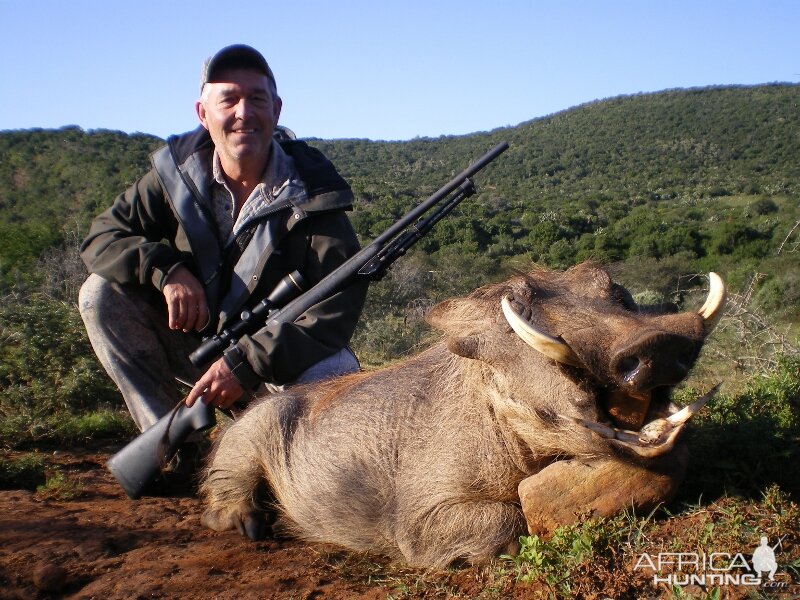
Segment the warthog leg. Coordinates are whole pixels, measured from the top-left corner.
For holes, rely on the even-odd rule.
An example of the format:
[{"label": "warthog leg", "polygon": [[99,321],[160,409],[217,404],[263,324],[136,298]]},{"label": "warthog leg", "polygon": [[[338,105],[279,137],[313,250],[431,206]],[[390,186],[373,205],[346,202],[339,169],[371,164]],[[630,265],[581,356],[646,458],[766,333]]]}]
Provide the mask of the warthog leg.
[{"label": "warthog leg", "polygon": [[483,564],[502,553],[515,554],[519,550],[518,537],[525,533],[525,520],[517,504],[492,501],[466,501],[455,503],[445,502],[429,509],[427,515],[413,514],[400,517],[406,528],[397,534],[398,547],[410,565],[440,568],[462,561],[471,564]]},{"label": "warthog leg", "polygon": [[267,516],[262,507],[264,491],[263,476],[263,465],[255,444],[237,435],[224,435],[216,448],[200,490],[208,507],[201,517],[201,524],[216,531],[234,529],[254,540],[263,539],[271,532]]},{"label": "warthog leg", "polygon": [[229,506],[217,509],[207,509],[201,516],[201,525],[216,531],[223,531],[235,528],[242,534],[255,541],[265,539],[270,532],[270,528],[267,519],[266,513],[247,503],[243,503],[237,506]]}]

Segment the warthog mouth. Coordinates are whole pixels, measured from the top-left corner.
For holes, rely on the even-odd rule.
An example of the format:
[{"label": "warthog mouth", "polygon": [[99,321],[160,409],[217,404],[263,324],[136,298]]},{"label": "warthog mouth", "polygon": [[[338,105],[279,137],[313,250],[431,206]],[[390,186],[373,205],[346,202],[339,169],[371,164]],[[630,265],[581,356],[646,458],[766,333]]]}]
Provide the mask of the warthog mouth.
[{"label": "warthog mouth", "polygon": [[661,416],[657,413],[653,414],[651,419],[645,423],[637,431],[615,427],[611,424],[590,421],[578,418],[571,419],[574,423],[599,435],[614,446],[631,452],[644,458],[653,458],[670,452],[673,448],[682,431],[688,422],[719,390],[721,383],[717,383],[708,392],[686,407],[679,409],[672,404],[667,407],[665,416]]}]

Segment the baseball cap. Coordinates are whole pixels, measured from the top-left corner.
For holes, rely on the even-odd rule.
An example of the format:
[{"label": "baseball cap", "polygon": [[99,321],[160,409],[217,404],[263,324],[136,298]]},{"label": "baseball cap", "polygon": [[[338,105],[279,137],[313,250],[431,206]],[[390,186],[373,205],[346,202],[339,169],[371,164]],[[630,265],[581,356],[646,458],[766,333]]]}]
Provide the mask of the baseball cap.
[{"label": "baseball cap", "polygon": [[206,83],[213,82],[216,76],[225,69],[236,68],[251,68],[259,71],[266,75],[275,86],[275,78],[266,60],[260,52],[250,46],[242,44],[235,44],[223,48],[205,60],[202,67],[200,85],[201,92]]}]

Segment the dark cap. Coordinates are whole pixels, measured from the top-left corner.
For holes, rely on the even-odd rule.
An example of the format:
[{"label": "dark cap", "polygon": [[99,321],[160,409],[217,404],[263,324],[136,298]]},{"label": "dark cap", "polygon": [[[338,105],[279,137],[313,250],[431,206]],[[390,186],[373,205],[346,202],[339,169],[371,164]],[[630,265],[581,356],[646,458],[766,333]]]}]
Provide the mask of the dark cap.
[{"label": "dark cap", "polygon": [[226,69],[237,68],[251,68],[261,72],[268,77],[274,86],[275,78],[267,62],[261,53],[248,45],[238,44],[225,47],[205,60],[202,68],[200,86],[201,92],[205,84],[213,81],[218,74]]}]

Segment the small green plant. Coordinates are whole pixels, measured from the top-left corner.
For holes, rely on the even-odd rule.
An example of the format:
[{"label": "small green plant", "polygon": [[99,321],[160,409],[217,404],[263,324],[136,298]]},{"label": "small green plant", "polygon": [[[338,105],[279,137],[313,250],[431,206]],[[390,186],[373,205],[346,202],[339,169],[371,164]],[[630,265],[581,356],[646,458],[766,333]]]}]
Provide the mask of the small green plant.
[{"label": "small green plant", "polygon": [[620,527],[622,516],[612,520],[602,519],[591,519],[556,529],[551,539],[546,541],[535,535],[519,537],[520,551],[516,556],[504,555],[500,558],[513,564],[516,569],[516,580],[526,583],[541,581],[546,582],[562,595],[569,597],[571,589],[571,578],[576,568],[602,553],[608,548],[621,542],[623,531]]},{"label": "small green plant", "polygon": [[544,572],[548,570],[549,566],[545,548],[546,544],[536,535],[530,536],[522,536],[519,538],[520,546],[520,551],[516,556],[502,555],[501,558],[513,562],[517,569],[517,580],[529,583],[537,578]]},{"label": "small green plant", "polygon": [[787,570],[790,570],[795,578],[800,577],[800,558],[798,558],[786,564]]},{"label": "small green plant", "polygon": [[720,600],[722,597],[720,588],[714,588],[700,596],[696,596],[689,593],[679,586],[676,585],[671,588],[674,600]]},{"label": "small green plant", "polygon": [[66,501],[74,500],[81,497],[85,494],[84,486],[80,483],[69,478],[59,471],[48,476],[47,480],[44,484],[37,487],[36,496],[40,499]]},{"label": "small green plant", "polygon": [[55,439],[63,443],[83,443],[93,440],[107,439],[112,440],[124,439],[138,433],[133,422],[128,413],[118,410],[102,409],[96,411],[74,415],[69,415],[53,425],[52,431]]},{"label": "small green plant", "polygon": [[35,417],[29,414],[9,411],[7,415],[0,414],[0,442],[10,447],[25,448],[44,444],[59,446],[90,443],[100,440],[117,440],[129,438],[137,432],[128,414],[119,410],[101,409],[99,410],[72,414],[65,412],[56,412],[50,415],[44,414]]}]

